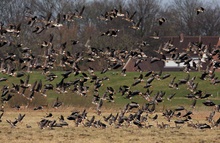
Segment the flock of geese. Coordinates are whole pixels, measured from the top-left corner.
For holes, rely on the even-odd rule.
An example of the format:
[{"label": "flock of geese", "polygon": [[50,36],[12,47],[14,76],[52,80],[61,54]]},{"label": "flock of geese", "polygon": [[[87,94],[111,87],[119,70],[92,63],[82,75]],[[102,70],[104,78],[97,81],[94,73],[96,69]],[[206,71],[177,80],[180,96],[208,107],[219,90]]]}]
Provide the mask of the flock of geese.
[{"label": "flock of geese", "polygon": [[[6,121],[12,128],[17,127],[20,122],[22,122],[26,115],[19,114],[14,120],[7,119],[3,121],[5,111],[4,106],[16,95],[23,97],[31,103],[37,93],[47,98],[47,90],[53,90],[61,94],[72,92],[83,97],[88,96],[88,92],[93,92],[93,98],[92,102],[96,108],[97,116],[87,117],[88,113],[86,109],[81,112],[77,111],[71,112],[69,116],[65,117],[61,114],[57,121],[54,118],[52,113],[48,113],[37,123],[40,129],[48,128],[51,129],[68,126],[70,122],[74,122],[77,127],[80,126],[100,128],[105,128],[109,126],[113,126],[117,128],[125,126],[127,127],[134,126],[141,128],[150,128],[155,126],[150,122],[155,123],[157,128],[167,128],[171,127],[169,123],[174,123],[178,129],[182,124],[198,129],[202,129],[218,127],[220,123],[220,119],[214,120],[215,113],[220,111],[220,106],[207,98],[213,95],[205,93],[197,88],[199,83],[194,82],[197,77],[190,77],[190,70],[196,71],[201,64],[194,62],[190,53],[198,54],[200,61],[208,65],[200,77],[201,82],[208,79],[212,85],[218,85],[220,81],[215,75],[215,69],[220,68],[220,62],[212,58],[213,56],[220,55],[220,50],[218,47],[208,50],[208,46],[201,43],[191,42],[185,51],[178,53],[178,47],[174,47],[171,40],[161,44],[156,52],[159,56],[151,57],[147,56],[143,50],[145,43],[140,43],[132,50],[128,51],[123,49],[119,50],[109,47],[102,49],[92,47],[91,42],[91,36],[84,45],[87,50],[82,52],[74,53],[66,49],[67,44],[76,45],[81,41],[73,40],[62,43],[57,47],[54,46],[54,34],[50,33],[49,40],[45,40],[39,43],[39,48],[43,51],[40,55],[36,55],[30,48],[26,47],[21,43],[10,41],[8,37],[19,38],[22,31],[22,24],[30,27],[32,34],[41,35],[48,29],[55,28],[58,30],[67,23],[74,23],[74,21],[83,18],[83,13],[86,8],[83,6],[81,10],[74,13],[61,14],[57,14],[57,18],[53,19],[51,11],[45,16],[37,16],[27,12],[26,23],[10,24],[6,26],[2,22],[0,26],[0,47],[5,48],[12,47],[18,49],[20,54],[16,55],[12,51],[1,58],[0,72],[11,76],[8,78],[18,78],[21,83],[10,83],[13,85],[7,85],[7,78],[3,77],[0,80],[2,83],[1,96],[2,104],[0,119],[1,122]],[[188,76],[182,79],[177,79],[174,76],[168,86],[173,90],[177,90],[179,86],[186,85],[189,93],[185,98],[194,99],[190,110],[185,109],[187,107],[179,106],[174,109],[165,109],[162,114],[156,113],[156,106],[162,102],[166,96],[167,100],[172,100],[176,93],[167,96],[164,91],[159,91],[153,96],[149,88],[156,79],[160,81],[171,77],[171,74],[163,74],[162,71],[157,72],[153,71],[143,72],[139,66],[139,64],[149,58],[152,64],[159,61],[166,61],[166,56],[169,56],[175,63],[184,63],[185,67],[184,72],[188,72]],[[99,95],[99,90],[107,80],[112,80],[107,77],[100,78],[95,73],[94,69],[89,64],[102,60],[107,64],[102,67],[101,75],[107,72],[117,70],[122,72],[118,76],[126,76],[126,69],[123,68],[127,60],[132,57],[136,60],[135,65],[139,70],[138,76],[131,85],[121,85],[118,90],[108,86],[102,96]],[[134,18],[137,11],[131,14],[127,11],[123,13],[121,5],[118,10],[115,8],[97,17],[99,21],[110,22],[114,19],[120,18],[132,24],[128,28],[139,30],[143,18],[141,18],[135,23]],[[136,96],[141,96],[147,103],[141,106],[139,103],[131,101],[122,109],[116,113],[112,113],[106,116],[102,116],[102,107],[105,102],[115,102],[114,94],[119,94],[130,100]],[[203,102],[204,106],[213,107],[213,110],[203,123],[193,120],[191,116],[196,105],[198,99],[207,99]],[[36,70],[42,71],[42,76],[45,76],[46,80],[49,84],[43,83],[42,80],[36,80],[32,85],[29,81],[31,77],[29,73]],[[55,85],[51,83],[57,76],[52,69],[57,66],[61,67],[64,69],[69,69],[61,74],[61,80]],[[111,28],[102,33],[98,36],[109,36],[116,39],[121,30]],[[145,93],[135,90],[130,90],[145,80],[146,84],[143,88],[146,89]],[[58,96],[51,108],[58,108],[63,105]],[[82,61],[88,63],[88,70],[83,71],[79,68]],[[167,20],[167,18],[158,18],[158,25],[162,26]],[[81,76],[73,81],[68,81],[69,75]],[[158,117],[162,117],[166,120],[168,124],[158,122]],[[197,14],[204,12],[204,8],[201,7],[196,10]],[[43,110],[44,106],[37,106],[32,110]],[[16,104],[15,108],[20,110],[20,106]],[[87,82],[91,82],[91,87],[87,86]],[[32,128],[32,126],[27,124],[26,128]],[[152,38],[159,39],[158,35]],[[181,35],[180,42],[184,40]],[[60,61],[57,60],[59,56]]]}]

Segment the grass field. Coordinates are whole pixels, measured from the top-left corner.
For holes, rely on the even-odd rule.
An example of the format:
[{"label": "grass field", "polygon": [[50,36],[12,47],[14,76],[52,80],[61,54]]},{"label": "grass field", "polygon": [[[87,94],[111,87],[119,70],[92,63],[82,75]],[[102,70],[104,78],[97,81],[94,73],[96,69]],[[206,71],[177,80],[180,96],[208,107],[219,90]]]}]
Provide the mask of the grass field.
[{"label": "grass field", "polygon": [[[108,77],[109,79],[102,82],[103,86],[99,88],[99,96],[101,97],[105,92],[107,87],[112,87],[115,91],[114,97],[115,101],[114,103],[110,103],[106,102],[103,107],[110,108],[120,108],[129,102],[134,101],[143,104],[147,102],[144,98],[140,96],[136,96],[131,99],[126,99],[125,96],[121,96],[121,93],[118,93],[120,85],[126,85],[131,86],[130,89],[132,91],[138,90],[145,94],[147,89],[143,88],[146,84],[148,77],[144,78],[144,81],[134,87],[130,85],[136,81],[133,79],[141,74],[137,72],[133,72],[127,73],[127,76],[121,76],[120,72],[108,72],[102,75],[98,72],[94,74],[96,74],[100,79],[104,77]],[[179,85],[179,90],[169,88],[168,85],[172,78],[176,76],[176,83],[180,79],[185,78],[188,74],[181,72],[166,72],[161,75],[168,73],[172,76],[164,80],[154,80],[152,83],[152,87],[149,88],[149,90],[154,92],[150,95],[153,97],[160,91],[162,91],[166,93],[164,97],[164,101],[161,105],[165,107],[175,106],[180,105],[190,105],[192,101],[186,98],[185,96],[190,93],[186,85]],[[87,107],[92,106],[91,102],[94,94],[94,85],[88,80],[85,85],[89,87],[89,92],[87,93],[87,97],[82,97],[71,91],[73,89],[72,85],[68,90],[68,93],[60,94],[54,91],[47,91],[47,98],[43,98],[42,96],[35,95],[35,99],[32,101],[31,105],[36,106],[39,104],[46,104],[51,105],[54,101],[56,97],[59,97],[61,101],[63,101],[66,106]],[[214,96],[208,98],[214,100],[216,104],[220,104],[219,100],[220,96],[219,94],[220,92],[219,85],[211,85],[209,80],[203,80],[199,79],[202,73],[196,72],[190,72],[190,78],[195,76],[196,78],[194,82],[199,84],[197,90],[201,90],[205,93],[210,93]],[[45,75],[43,75],[39,72],[34,72],[30,74],[30,83],[32,84],[36,81],[42,80],[43,85],[50,83],[55,86],[62,78],[61,74],[65,72],[58,72],[54,72],[58,77],[54,81],[50,82],[45,80]],[[19,84],[19,80],[21,79],[25,80],[27,78],[25,76],[20,78],[12,77],[5,75],[0,75],[0,77],[5,77],[9,80],[0,83],[0,88],[4,85],[12,86],[12,83]],[[81,78],[81,74],[74,76],[72,73],[65,82],[72,81]],[[22,100],[22,97],[16,96],[18,98],[12,98],[8,105],[14,105],[18,100]],[[165,100],[169,95],[175,93],[177,93],[171,101]],[[200,103],[205,100],[198,100],[197,106],[203,105]],[[220,73],[216,73],[216,77],[220,77]],[[30,94],[27,90],[26,95]]]},{"label": "grass field", "polygon": [[[134,101],[140,104],[140,108],[144,105],[149,102],[140,95],[135,96],[131,99],[127,99],[118,92],[121,85],[126,85],[130,86],[130,91],[138,90],[143,93],[145,93],[147,89],[143,88],[146,84],[146,80],[150,77],[144,77],[141,83],[135,86],[131,86],[135,81],[135,78],[139,77],[140,73],[136,72],[127,73],[127,76],[123,76],[118,72],[108,72],[103,75],[98,72],[94,73],[100,78],[108,77],[109,79],[102,82],[103,86],[100,87],[98,92],[101,98],[107,87],[112,87],[115,91],[114,98],[114,102],[104,101],[101,110],[102,111],[101,115],[97,115],[96,110],[96,105],[92,104],[94,92],[94,84],[89,80],[84,84],[90,88],[85,98],[71,91],[73,87],[68,88],[66,93],[57,93],[55,90],[47,91],[47,98],[35,93],[34,98],[31,102],[19,94],[15,94],[8,103],[5,104],[5,111],[1,120],[0,127],[0,138],[1,142],[34,142],[37,140],[41,142],[89,142],[93,143],[116,142],[120,143],[137,142],[196,142],[200,143],[205,142],[218,142],[220,133],[219,127],[214,127],[211,129],[197,129],[190,127],[188,127],[186,123],[179,128],[175,127],[174,121],[183,118],[173,117],[169,123],[162,114],[165,110],[174,109],[180,106],[184,106],[186,110],[182,112],[193,111],[192,118],[191,123],[204,123],[211,124],[206,119],[215,109],[211,107],[204,106],[203,103],[206,99],[197,99],[197,103],[195,108],[190,108],[193,100],[185,97],[190,92],[185,84],[179,85],[179,89],[168,88],[168,84],[175,75],[177,83],[181,79],[187,77],[187,74],[182,72],[167,72],[162,74],[170,73],[170,77],[163,80],[154,80],[151,87],[149,89],[152,93],[150,99],[153,99],[158,92],[162,91],[166,92],[162,102],[157,104],[155,112],[151,113],[143,113],[143,115],[147,116],[147,122],[144,122],[143,128],[139,128],[132,123],[129,127],[123,124],[119,129],[114,125],[108,125],[108,123],[104,121],[103,116],[108,116],[111,112],[114,116],[124,108],[127,103]],[[107,125],[106,129],[91,127],[86,127],[81,124],[77,127],[75,126],[75,122],[66,119],[73,111],[78,111],[82,112],[85,108],[89,114],[87,119],[91,119],[94,115],[97,122],[99,120]],[[190,72],[190,79],[195,76],[196,78],[194,82],[198,84],[198,90],[203,90],[203,95],[206,93],[210,93],[213,95],[207,99],[212,100],[216,105],[220,104],[219,97],[220,88],[218,84],[214,85],[210,84],[210,80],[203,80],[199,79],[202,73],[196,72]],[[46,113],[52,112],[53,116],[49,120],[58,120],[59,115],[63,115],[70,126],[59,128],[48,129],[50,128],[40,129],[37,123],[45,117]],[[65,72],[59,72],[53,71],[58,77],[52,82],[46,81],[45,76],[38,72],[30,73],[30,82],[32,85],[36,81],[42,80],[43,85],[49,83],[53,84],[55,86],[62,78],[61,74]],[[19,84],[21,79],[25,80],[26,76],[21,77],[19,78],[1,74],[0,77],[6,77],[7,81],[0,82],[0,89],[5,85],[12,87],[12,83]],[[18,123],[15,128],[11,128],[9,124],[5,120],[9,120],[13,121],[17,117],[19,113],[26,115],[23,121]],[[57,109],[52,108],[52,105],[58,96],[63,105]],[[81,74],[75,76],[72,74],[64,81],[67,82],[82,78]],[[169,124],[169,127],[165,129],[158,128],[157,122],[159,125],[163,123]],[[42,105],[48,105],[42,110],[34,111],[33,108]],[[213,118],[214,121],[218,121],[220,113],[216,112]],[[167,98],[171,93],[177,93],[169,102]],[[137,113],[137,108],[125,114],[127,115]],[[15,109],[13,105],[21,105],[20,110]],[[156,115],[158,115],[158,119],[154,121],[152,118]],[[30,103],[28,108],[23,108],[22,106],[26,106],[27,102]],[[29,95],[31,91],[27,90],[25,96]],[[26,128],[26,124],[30,125],[32,128]],[[220,77],[220,73],[216,73],[216,77]],[[151,124],[153,128],[146,128]]]}]

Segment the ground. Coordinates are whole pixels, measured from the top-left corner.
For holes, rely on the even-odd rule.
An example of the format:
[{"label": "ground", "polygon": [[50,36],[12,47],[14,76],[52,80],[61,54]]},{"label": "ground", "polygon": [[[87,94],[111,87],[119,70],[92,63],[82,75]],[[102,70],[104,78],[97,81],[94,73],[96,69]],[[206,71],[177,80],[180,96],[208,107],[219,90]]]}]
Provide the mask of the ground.
[{"label": "ground", "polygon": [[[123,126],[117,129],[113,124],[112,126],[108,125],[107,128],[84,127],[82,124],[76,127],[74,122],[66,120],[66,117],[70,115],[72,111],[81,111],[81,109],[65,108],[60,109],[46,109],[39,111],[34,111],[29,109],[19,110],[21,111],[13,110],[9,110],[5,112],[2,118],[1,126],[0,137],[1,142],[23,142],[21,143],[30,142],[34,142],[38,141],[43,142],[69,142],[86,143],[84,142],[93,143],[106,143],[111,142],[118,143],[141,142],[161,142],[159,143],[176,142],[180,143],[183,142],[196,142],[200,143],[205,142],[218,142],[219,140],[220,131],[218,127],[215,127],[211,129],[197,129],[190,127],[188,127],[186,123],[179,128],[175,127],[173,120],[168,123],[158,111],[157,115],[159,115],[157,120],[152,122],[151,117],[154,116],[149,114],[148,123],[154,126],[150,128],[139,128],[133,124],[130,126]],[[49,111],[54,115],[49,120],[58,120],[58,117],[62,114],[67,122],[69,123],[69,127],[55,128],[51,129],[47,128],[41,130],[37,124]],[[192,116],[194,122],[205,122],[204,118],[209,115],[209,111],[197,111],[195,110]],[[22,122],[18,123],[15,128],[11,128],[9,124],[5,120],[13,120],[17,117],[19,113],[26,115]],[[113,111],[106,111],[101,114],[103,115],[98,115],[92,111],[88,110],[88,119],[95,115],[97,121],[99,119],[104,122],[102,116],[107,115]],[[171,126],[164,129],[157,128],[156,121],[161,124],[162,122],[167,123]],[[30,125],[32,128],[26,128],[26,125]]]}]

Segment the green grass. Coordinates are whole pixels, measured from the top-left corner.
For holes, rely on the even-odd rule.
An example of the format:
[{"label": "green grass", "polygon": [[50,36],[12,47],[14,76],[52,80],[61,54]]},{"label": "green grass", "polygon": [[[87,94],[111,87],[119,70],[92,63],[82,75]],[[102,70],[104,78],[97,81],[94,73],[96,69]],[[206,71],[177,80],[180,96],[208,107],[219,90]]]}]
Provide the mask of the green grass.
[{"label": "green grass", "polygon": [[[125,77],[120,74],[120,72],[114,72],[110,71],[104,74],[100,74],[100,72],[94,72],[100,79],[107,76],[110,80],[103,81],[103,86],[99,90],[99,94],[101,98],[102,96],[108,86],[112,86],[115,91],[114,97],[115,101],[114,103],[110,103],[106,101],[104,103],[103,108],[108,108],[112,109],[119,108],[123,108],[125,104],[126,104],[132,101],[138,102],[140,104],[144,104],[148,102],[144,98],[140,96],[136,96],[131,99],[125,99],[125,96],[121,96],[118,92],[121,85],[126,85],[131,86],[135,79],[133,79],[141,74],[138,72],[128,72]],[[193,101],[184,96],[190,93],[186,85],[180,85],[178,90],[169,88],[168,85],[172,78],[176,75],[176,83],[180,79],[185,78],[188,74],[181,72],[165,72],[162,74],[170,73],[171,75],[170,77],[164,80],[157,80],[155,79],[152,83],[152,87],[148,88],[153,91],[151,98],[155,96],[157,92],[162,91],[166,93],[164,97],[164,102],[160,103],[159,104],[158,108],[162,109],[165,108],[172,108],[181,105],[190,105]],[[32,102],[32,106],[36,106],[42,104],[48,104],[49,106],[54,102],[56,97],[59,97],[60,100],[64,102],[64,105],[69,106],[83,107],[87,107],[96,108],[91,102],[93,97],[94,91],[94,83],[90,83],[89,79],[85,85],[89,87],[89,91],[86,97],[82,97],[71,91],[73,89],[72,85],[69,90],[68,88],[68,93],[60,94],[55,91],[47,91],[47,98],[45,98],[40,95],[35,94],[35,98]],[[199,79],[201,72],[191,72],[189,78],[196,77],[195,83],[198,83],[198,88],[204,92],[213,94],[213,96],[209,99],[213,100],[216,104],[220,104],[219,97],[218,93],[220,93],[219,85],[211,85],[209,80],[203,80]],[[53,71],[58,76],[53,82],[46,81],[45,75],[40,72],[36,72],[30,73],[30,83],[32,84],[36,81],[42,80],[43,85],[49,83],[53,84],[55,88],[57,83],[61,80],[63,71]],[[0,89],[5,85],[12,86],[12,83],[19,84],[20,79],[26,80],[26,76],[18,78],[2,74],[0,74],[0,77],[5,77],[9,80],[0,82]],[[142,92],[146,92],[146,88],[143,88],[146,83],[147,77],[145,77],[143,82],[135,86],[131,87],[130,91],[138,90]],[[73,81],[76,79],[82,78],[80,73],[77,77],[72,74],[64,82]],[[172,101],[168,101],[167,98],[171,93],[176,93]],[[19,100],[15,98],[8,103],[11,105],[15,104]],[[198,100],[196,106],[201,106],[203,100]],[[20,95],[15,96],[21,100],[26,100],[21,97],[18,97]],[[220,77],[220,73],[216,73],[216,77]],[[31,94],[28,90],[25,94]],[[88,75],[90,74],[86,72]],[[142,74],[145,75],[145,73]]]}]

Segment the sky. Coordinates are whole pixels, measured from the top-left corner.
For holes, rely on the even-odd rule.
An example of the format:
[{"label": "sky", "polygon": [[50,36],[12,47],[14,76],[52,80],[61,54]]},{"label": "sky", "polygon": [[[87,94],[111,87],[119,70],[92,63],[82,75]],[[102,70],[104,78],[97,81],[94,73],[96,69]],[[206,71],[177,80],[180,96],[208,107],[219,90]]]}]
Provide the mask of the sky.
[{"label": "sky", "polygon": [[[220,0],[198,0],[202,2],[203,2],[207,3],[205,2],[217,4],[220,6]],[[166,5],[167,4],[171,3],[173,0],[161,0],[162,3]]]}]

